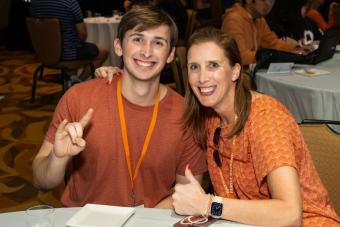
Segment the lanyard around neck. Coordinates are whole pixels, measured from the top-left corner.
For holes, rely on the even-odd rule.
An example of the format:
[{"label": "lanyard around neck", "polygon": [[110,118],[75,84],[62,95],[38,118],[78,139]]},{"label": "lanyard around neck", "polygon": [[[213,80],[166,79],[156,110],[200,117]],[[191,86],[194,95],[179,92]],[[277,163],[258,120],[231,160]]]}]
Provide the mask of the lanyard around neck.
[{"label": "lanyard around neck", "polygon": [[125,154],[126,158],[127,165],[132,185],[133,187],[136,177],[137,179],[139,169],[144,158],[147,152],[147,149],[154,129],[156,122],[158,112],[158,108],[160,99],[160,92],[158,88],[157,96],[153,111],[152,117],[146,137],[143,146],[137,165],[133,174],[131,163],[131,155],[128,140],[124,110],[121,89],[121,76],[117,81],[117,94],[118,108],[122,134]]}]

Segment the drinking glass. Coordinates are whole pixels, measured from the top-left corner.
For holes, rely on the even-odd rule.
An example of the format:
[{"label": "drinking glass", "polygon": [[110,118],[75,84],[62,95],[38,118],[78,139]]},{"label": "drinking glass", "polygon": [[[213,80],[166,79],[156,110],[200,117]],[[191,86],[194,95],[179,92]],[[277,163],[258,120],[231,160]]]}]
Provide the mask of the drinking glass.
[{"label": "drinking glass", "polygon": [[54,215],[55,211],[54,208],[48,205],[36,205],[38,206],[31,207],[26,210],[26,227],[53,227],[54,225]]}]

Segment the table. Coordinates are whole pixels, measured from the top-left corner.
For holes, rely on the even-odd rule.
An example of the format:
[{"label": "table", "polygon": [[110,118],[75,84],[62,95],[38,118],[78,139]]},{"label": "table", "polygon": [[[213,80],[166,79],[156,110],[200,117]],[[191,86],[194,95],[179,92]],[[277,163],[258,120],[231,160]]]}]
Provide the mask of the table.
[{"label": "table", "polygon": [[109,50],[109,55],[107,59],[102,65],[109,66],[120,66],[121,62],[121,58],[114,53],[114,40],[117,35],[117,31],[118,27],[121,17],[92,17],[90,18],[85,18],[84,20],[87,30],[87,37],[86,41],[89,42],[99,44]]},{"label": "table", "polygon": [[[149,208],[143,208],[137,207],[135,213],[131,217],[124,225],[124,227],[161,227],[168,227],[166,226],[172,227],[174,223],[178,222],[181,218],[181,216],[176,215],[173,211],[169,210]],[[25,211],[20,211],[16,212],[2,213],[0,215],[0,223],[1,227],[25,227]],[[56,208],[55,213],[55,222],[54,227],[64,227],[66,223],[80,208]],[[250,225],[245,225],[237,223],[226,221],[222,221],[220,220],[209,226],[213,226],[222,227],[224,226],[229,227],[245,227]]]},{"label": "table", "polygon": [[[286,106],[293,115],[298,123],[305,119],[335,120],[340,121],[340,54],[336,53],[333,58],[314,66],[300,65],[294,67],[292,73],[280,74],[268,74],[263,70],[256,73],[256,82],[258,91],[274,97]],[[330,72],[329,74],[312,77],[295,74],[294,69],[312,67]],[[333,128],[340,133],[340,126],[334,126]]]}]

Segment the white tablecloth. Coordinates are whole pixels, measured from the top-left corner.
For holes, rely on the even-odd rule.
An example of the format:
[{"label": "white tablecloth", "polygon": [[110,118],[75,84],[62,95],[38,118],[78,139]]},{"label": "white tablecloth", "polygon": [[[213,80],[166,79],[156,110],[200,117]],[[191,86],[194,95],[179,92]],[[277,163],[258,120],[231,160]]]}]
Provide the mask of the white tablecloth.
[{"label": "white tablecloth", "polygon": [[[257,91],[273,96],[286,106],[294,116],[297,122],[299,123],[304,119],[334,120],[340,121],[340,54],[335,54],[333,58],[314,66],[301,66],[295,67],[291,73],[277,75],[273,74],[268,74],[263,70],[258,72],[256,75]],[[310,67],[330,72],[329,74],[316,76],[314,77],[300,75],[293,72],[299,68]],[[340,127],[335,127],[336,131],[340,131]]]},{"label": "white tablecloth", "polygon": [[87,37],[86,41],[98,44],[108,49],[110,53],[107,59],[103,65],[109,66],[111,65],[116,66],[120,66],[121,60],[114,52],[114,40],[117,35],[117,31],[120,20],[120,17],[113,17],[109,18],[101,17],[93,17],[91,18],[85,18],[85,22],[87,30]]},{"label": "white tablecloth", "polygon": [[[131,217],[124,225],[124,227],[171,227],[183,217],[176,215],[173,211],[169,210],[148,208],[136,208],[136,211]],[[25,227],[25,211],[19,212],[0,213],[0,227]],[[54,227],[65,227],[66,223],[80,208],[56,208],[55,211],[55,222]],[[223,227],[221,226],[232,227],[243,227],[250,226],[227,221],[218,221],[210,226]]]}]

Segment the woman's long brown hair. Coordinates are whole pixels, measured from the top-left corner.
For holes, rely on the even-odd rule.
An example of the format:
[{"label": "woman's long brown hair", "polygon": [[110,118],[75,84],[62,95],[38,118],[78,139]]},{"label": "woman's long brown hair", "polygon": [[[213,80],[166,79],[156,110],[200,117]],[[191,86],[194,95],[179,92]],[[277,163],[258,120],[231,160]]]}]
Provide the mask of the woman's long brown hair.
[{"label": "woman's long brown hair", "polygon": [[[185,107],[183,119],[185,129],[190,129],[193,131],[195,139],[202,149],[206,149],[207,145],[205,122],[209,118],[218,115],[213,109],[202,106],[189,85],[187,85],[187,91],[185,97]],[[238,63],[238,64],[242,65],[239,51],[236,42],[228,35],[213,27],[208,27],[195,31],[188,41],[188,51],[193,45],[206,42],[213,42],[223,49],[226,56],[229,60],[230,65],[233,66]],[[229,135],[229,137],[239,133],[243,128],[248,118],[250,110],[251,100],[251,93],[249,88],[244,81],[244,76],[241,69],[239,78],[236,82],[234,106],[236,114],[238,117],[234,126]]]}]

